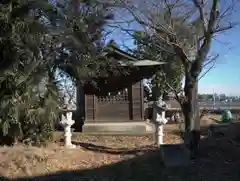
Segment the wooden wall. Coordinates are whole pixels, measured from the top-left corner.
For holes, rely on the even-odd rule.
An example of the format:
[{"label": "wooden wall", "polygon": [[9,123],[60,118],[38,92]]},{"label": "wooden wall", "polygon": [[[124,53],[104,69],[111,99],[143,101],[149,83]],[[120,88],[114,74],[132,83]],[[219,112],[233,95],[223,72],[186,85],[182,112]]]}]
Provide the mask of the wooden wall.
[{"label": "wooden wall", "polygon": [[94,95],[85,95],[85,119],[88,120],[95,120],[96,110],[96,96]]},{"label": "wooden wall", "polygon": [[144,119],[143,96],[143,87],[142,82],[139,82],[123,90],[121,95],[107,96],[98,96],[98,97],[94,95],[85,95],[85,121],[88,122],[111,122],[134,121],[139,121]]},{"label": "wooden wall", "polygon": [[132,97],[131,101],[132,117],[133,120],[142,120],[143,118],[143,112],[144,114],[143,107],[143,90],[142,81],[137,83],[133,85],[132,86]]}]

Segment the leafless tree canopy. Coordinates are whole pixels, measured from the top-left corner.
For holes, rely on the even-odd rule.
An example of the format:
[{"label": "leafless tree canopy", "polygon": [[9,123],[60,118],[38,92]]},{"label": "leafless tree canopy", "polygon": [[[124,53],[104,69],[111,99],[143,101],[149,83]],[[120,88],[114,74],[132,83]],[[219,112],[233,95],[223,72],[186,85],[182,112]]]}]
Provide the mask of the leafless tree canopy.
[{"label": "leafless tree canopy", "polygon": [[[141,28],[150,34],[154,34],[165,43],[173,47],[174,51],[180,58],[187,72],[191,72],[191,77],[197,80],[202,69],[207,66],[211,68],[213,67],[214,63],[219,55],[208,56],[212,41],[216,36],[218,34],[233,28],[237,24],[229,20],[234,11],[234,7],[236,3],[234,0],[226,2],[227,1],[213,0],[193,0],[189,1],[177,0],[147,1],[128,1],[120,0],[119,3],[130,13],[134,20],[129,19],[129,23],[136,20],[141,26]],[[124,28],[122,29],[130,34],[135,30],[133,29]],[[207,65],[211,64],[211,66]]]},{"label": "leafless tree canopy", "polygon": [[[127,10],[129,14],[133,17],[133,21],[138,22],[142,30],[149,35],[149,37],[153,36],[159,40],[160,44],[156,45],[162,51],[170,51],[181,61],[184,71],[184,77],[185,81],[184,88],[181,94],[173,88],[171,89],[175,92],[176,98],[180,102],[185,119],[185,132],[190,133],[199,132],[200,120],[197,97],[198,93],[198,81],[205,73],[200,74],[205,67],[212,67],[219,55],[209,55],[213,40],[214,40],[218,34],[225,32],[233,28],[237,24],[231,21],[231,16],[234,11],[235,5],[237,2],[233,0],[226,1],[222,0],[191,0],[187,1],[183,0],[169,0],[153,1],[119,0],[118,3]],[[196,143],[201,138],[197,136],[193,136],[196,140],[191,140],[190,143]],[[127,33],[131,34],[135,29],[123,28]],[[167,45],[172,48],[163,49],[162,45],[166,46]],[[186,137],[191,139],[191,135]],[[192,148],[198,146],[189,146]],[[187,139],[186,143],[189,142]]]}]

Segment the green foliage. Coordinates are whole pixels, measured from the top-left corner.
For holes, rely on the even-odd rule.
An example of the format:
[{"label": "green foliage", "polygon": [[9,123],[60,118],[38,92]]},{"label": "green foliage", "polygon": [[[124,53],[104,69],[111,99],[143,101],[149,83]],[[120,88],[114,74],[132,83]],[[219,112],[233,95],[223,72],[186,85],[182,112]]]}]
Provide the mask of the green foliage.
[{"label": "green foliage", "polygon": [[65,1],[58,0],[51,4],[46,0],[5,0],[0,2],[0,109],[0,142],[10,144],[14,142],[19,141],[31,144],[40,144],[45,142],[51,138],[55,123],[59,120],[60,111],[62,104],[62,95],[60,95],[59,86],[57,81],[58,72],[62,73],[71,78],[76,84],[85,82],[91,80],[90,77],[99,75],[104,69],[104,73],[108,74],[110,65],[105,56],[103,38],[103,29],[109,19],[113,19],[112,15],[105,4],[90,0],[86,1],[70,0]]},{"label": "green foliage", "polygon": [[55,87],[49,83],[48,88],[43,96],[39,96],[39,93],[31,87],[30,88],[26,88],[26,92],[20,95],[13,95],[12,99],[8,99],[4,102],[8,101],[7,104],[1,103],[8,106],[1,110],[1,118],[0,126],[3,136],[8,136],[6,137],[12,138],[12,141],[27,141],[28,143],[35,144],[43,143],[51,139],[52,133],[54,129],[55,122],[58,120],[58,116],[60,111],[59,106],[59,102],[58,96],[54,94],[57,91]]},{"label": "green foliage", "polygon": [[52,138],[52,134],[54,130],[54,127],[57,121],[59,121],[60,109],[59,110],[60,101],[58,93],[58,88],[54,81],[49,78],[49,82],[46,86],[46,91],[43,96],[39,96],[36,91],[29,90],[23,97],[23,101],[18,105],[20,110],[19,111],[20,114],[17,121],[21,123],[21,129],[22,135],[20,135],[24,141],[36,144],[44,143]]},{"label": "green foliage", "polygon": [[46,94],[41,99],[38,95],[39,93],[35,91],[39,81],[46,77],[46,73],[51,62],[46,60],[42,52],[43,45],[46,39],[50,39],[47,36],[47,30],[44,23],[40,20],[45,14],[42,12],[49,12],[51,6],[45,1],[40,1],[10,0],[0,4],[0,26],[4,28],[0,28],[0,115],[0,121],[1,143],[11,143],[15,141],[19,141],[28,140],[34,143],[40,143],[46,138],[50,138],[50,131],[53,127],[53,121],[55,121],[58,114],[58,103],[51,92],[51,86],[47,88]]},{"label": "green foliage", "polygon": [[136,48],[135,52],[140,58],[153,60],[155,61],[166,62],[166,64],[162,65],[158,72],[152,77],[152,89],[153,99],[156,99],[155,100],[162,95],[163,95],[163,93],[171,91],[171,90],[167,84],[171,86],[172,88],[176,89],[180,89],[181,87],[181,81],[183,77],[183,67],[178,57],[174,54],[171,46],[167,45],[162,40],[157,38],[158,37],[154,34],[150,35],[145,32],[136,32],[134,37],[135,39],[135,43],[137,46],[137,50]]},{"label": "green foliage", "polygon": [[67,1],[57,0],[56,4],[60,17],[57,23],[63,30],[63,36],[57,37],[61,45],[61,49],[59,52],[60,56],[56,60],[55,64],[62,70],[72,77],[77,82],[85,83],[83,81],[89,81],[91,76],[96,73],[100,71],[101,65],[99,64],[105,64],[106,59],[104,57],[104,53],[103,30],[107,22],[113,18],[112,14],[109,10],[107,5],[99,2],[90,0],[85,2],[75,1]]}]

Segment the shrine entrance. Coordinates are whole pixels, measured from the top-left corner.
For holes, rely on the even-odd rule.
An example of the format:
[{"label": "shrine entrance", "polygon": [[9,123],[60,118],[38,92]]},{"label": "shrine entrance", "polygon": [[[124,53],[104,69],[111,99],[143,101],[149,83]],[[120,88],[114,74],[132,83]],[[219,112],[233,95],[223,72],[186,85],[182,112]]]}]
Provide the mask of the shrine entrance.
[{"label": "shrine entrance", "polygon": [[108,95],[104,95],[99,96],[93,95],[85,95],[85,105],[87,105],[85,108],[85,120],[88,122],[122,122],[126,122],[139,121],[144,119],[143,96],[143,86],[141,81],[127,88],[125,88],[117,92],[109,92]]},{"label": "shrine entrance", "polygon": [[112,123],[137,122],[144,123],[144,95],[143,84],[142,80],[145,78],[150,78],[154,73],[158,71],[160,67],[165,62],[158,62],[147,60],[138,60],[131,55],[117,48],[115,48],[109,52],[105,55],[113,60],[113,68],[115,64],[117,68],[115,68],[110,77],[108,74],[103,73],[98,75],[93,74],[92,80],[97,84],[93,85],[91,81],[89,83],[85,83],[82,87],[82,93],[77,95],[77,99],[82,101],[78,106],[82,111],[85,127],[88,122],[90,126],[99,124],[104,125],[101,123]]},{"label": "shrine entrance", "polygon": [[122,120],[131,120],[131,112],[129,108],[130,108],[130,100],[131,96],[129,94],[129,89],[123,89],[122,91],[109,93],[109,95],[105,96],[97,96],[96,100],[97,108],[96,112],[96,116],[98,120],[116,120],[116,118]]}]

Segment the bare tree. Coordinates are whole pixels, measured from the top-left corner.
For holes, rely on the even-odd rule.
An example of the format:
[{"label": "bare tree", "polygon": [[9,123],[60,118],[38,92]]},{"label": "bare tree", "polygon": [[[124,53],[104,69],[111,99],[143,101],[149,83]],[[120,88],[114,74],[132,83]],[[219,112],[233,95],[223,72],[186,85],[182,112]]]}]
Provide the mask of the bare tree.
[{"label": "bare tree", "polygon": [[[185,145],[190,149],[192,156],[195,156],[199,145],[200,135],[200,118],[198,104],[198,82],[203,68],[210,63],[212,63],[216,60],[217,56],[215,56],[209,60],[208,57],[213,40],[218,34],[232,29],[237,24],[234,24],[225,18],[230,17],[233,11],[235,1],[230,1],[226,4],[219,0],[195,0],[189,1],[177,0],[173,1],[163,0],[157,4],[146,2],[144,0],[145,5],[141,4],[141,6],[133,5],[129,2],[121,2],[139,24],[142,25],[143,29],[148,33],[155,36],[171,48],[172,52],[180,59],[184,68],[184,76],[185,82],[183,91],[179,94],[177,90],[173,89],[177,100],[180,104],[185,118]],[[158,48],[162,48],[160,44]]]}]

